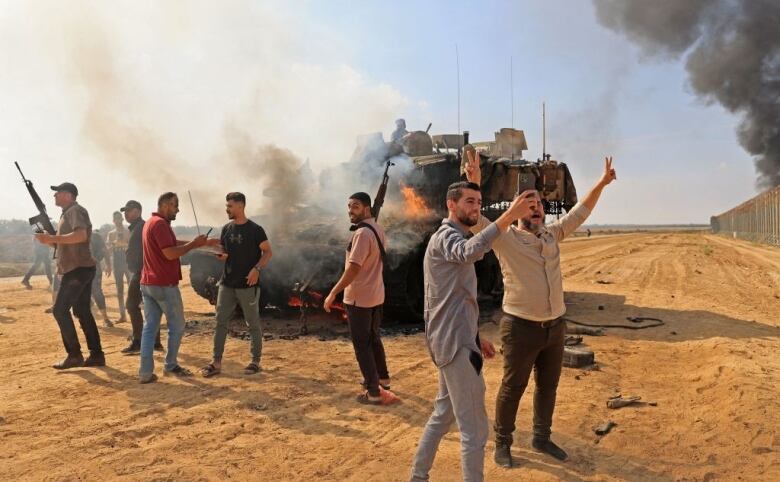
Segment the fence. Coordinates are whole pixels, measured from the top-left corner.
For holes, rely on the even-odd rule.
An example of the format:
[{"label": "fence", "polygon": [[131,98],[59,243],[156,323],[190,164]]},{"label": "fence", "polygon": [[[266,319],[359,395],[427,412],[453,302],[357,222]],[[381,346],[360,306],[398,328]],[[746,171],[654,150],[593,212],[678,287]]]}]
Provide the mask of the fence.
[{"label": "fence", "polygon": [[741,239],[780,246],[780,185],[763,193],[728,211],[719,215],[711,217],[711,227],[713,232],[723,234]]}]

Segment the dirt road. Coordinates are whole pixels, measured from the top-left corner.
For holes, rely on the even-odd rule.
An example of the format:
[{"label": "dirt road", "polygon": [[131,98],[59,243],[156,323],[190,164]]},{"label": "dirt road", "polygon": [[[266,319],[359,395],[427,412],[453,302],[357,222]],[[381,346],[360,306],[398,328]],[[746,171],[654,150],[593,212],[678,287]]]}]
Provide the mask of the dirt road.
[{"label": "dirt road", "polygon": [[[221,480],[404,480],[436,390],[436,374],[420,334],[386,339],[394,390],[404,403],[379,409],[354,404],[359,376],[350,343],[344,339],[320,341],[317,334],[292,341],[275,339],[264,343],[263,373],[254,377],[241,374],[248,355],[248,342],[229,338],[223,375],[213,379],[163,379],[147,387],[136,384],[137,358],[120,355],[130,329],[126,323],[101,331],[110,367],[57,372],[48,366],[63,355],[55,320],[43,313],[50,299],[38,276],[34,291],[26,291],[15,278],[0,280],[0,440],[0,478],[7,480]],[[665,326],[643,330],[608,329],[605,337],[585,337],[595,352],[600,371],[563,369],[553,436],[571,455],[563,464],[529,450],[531,396],[523,397],[513,453],[520,468],[509,471],[492,465],[492,440],[486,454],[486,480],[780,480],[780,250],[702,234],[658,233],[595,237],[564,242],[563,268],[570,318],[597,324],[626,324],[626,316],[646,316],[664,319]],[[454,431],[444,439],[432,475],[433,480],[459,480],[459,437]],[[180,361],[194,369],[208,362],[211,344],[209,332],[185,337]],[[207,319],[212,308],[184,283],[188,319]],[[491,419],[501,373],[499,361],[486,363],[488,412]],[[617,392],[658,404],[609,410],[604,401]],[[592,428],[610,419],[618,425],[600,440]],[[482,335],[497,340],[496,326],[486,323]]]}]

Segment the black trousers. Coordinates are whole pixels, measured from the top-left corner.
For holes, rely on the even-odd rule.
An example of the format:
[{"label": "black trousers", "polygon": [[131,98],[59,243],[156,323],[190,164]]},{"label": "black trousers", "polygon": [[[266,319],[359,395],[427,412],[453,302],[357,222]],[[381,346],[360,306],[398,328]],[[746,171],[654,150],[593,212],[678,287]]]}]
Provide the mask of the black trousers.
[{"label": "black trousers", "polygon": [[[141,273],[131,273],[128,285],[126,304],[126,308],[130,318],[132,329],[133,341],[140,344],[142,333],[144,320],[141,308],[142,296],[140,285]],[[155,346],[161,345],[159,329],[156,337]]]},{"label": "black trousers", "polygon": [[87,342],[88,348],[91,355],[101,355],[102,351],[98,329],[90,308],[90,302],[92,282],[96,274],[96,267],[82,267],[63,274],[53,309],[53,314],[59,326],[64,346],[69,355],[81,355],[81,348],[71,313],[71,309],[78,319]]},{"label": "black trousers", "polygon": [[495,425],[496,442],[511,445],[519,403],[527,385],[532,370],[534,371],[536,387],[534,395],[533,412],[533,438],[546,439],[550,438],[552,421],[556,400],[557,389],[562,367],[565,333],[565,323],[559,319],[543,323],[527,320],[505,314],[500,321],[499,329],[504,359],[502,383],[496,398]]},{"label": "black trousers", "polygon": [[367,390],[371,396],[380,396],[379,379],[385,379],[389,378],[384,347],[380,335],[380,325],[382,317],[382,305],[370,308],[345,305],[351,336],[355,353]]}]

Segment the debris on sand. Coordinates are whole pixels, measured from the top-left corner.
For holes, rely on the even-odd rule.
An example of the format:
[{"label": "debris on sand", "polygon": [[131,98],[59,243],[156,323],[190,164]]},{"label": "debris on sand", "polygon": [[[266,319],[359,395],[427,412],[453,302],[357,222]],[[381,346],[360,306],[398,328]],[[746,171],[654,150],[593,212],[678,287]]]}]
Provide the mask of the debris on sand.
[{"label": "debris on sand", "polygon": [[624,407],[635,403],[641,400],[641,396],[631,396],[623,397],[620,395],[616,395],[607,400],[606,404],[608,408],[615,409]]},{"label": "debris on sand", "polygon": [[563,362],[563,366],[571,368],[582,368],[594,364],[595,358],[594,352],[588,348],[584,346],[573,347],[569,346],[564,346]]},{"label": "debris on sand", "polygon": [[613,428],[618,425],[616,423],[612,421],[608,421],[608,422],[602,424],[595,428],[594,431],[597,435],[602,436],[608,434],[611,430]]},{"label": "debris on sand", "polygon": [[608,408],[616,409],[631,405],[644,405],[657,406],[657,402],[641,402],[641,396],[628,396],[624,397],[619,394],[609,398],[606,403]]},{"label": "debris on sand", "polygon": [[567,324],[566,329],[567,334],[577,335],[600,336],[604,335],[603,329],[599,328],[595,328],[586,326]]}]

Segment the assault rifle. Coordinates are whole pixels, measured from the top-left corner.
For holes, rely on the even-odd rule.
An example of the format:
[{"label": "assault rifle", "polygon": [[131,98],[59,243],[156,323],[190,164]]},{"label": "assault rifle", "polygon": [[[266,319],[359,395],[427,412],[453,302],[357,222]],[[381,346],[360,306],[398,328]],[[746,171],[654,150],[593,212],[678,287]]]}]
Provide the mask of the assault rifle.
[{"label": "assault rifle", "polygon": [[371,207],[371,211],[372,215],[377,222],[378,220],[379,214],[382,207],[384,203],[387,187],[389,180],[388,172],[389,168],[395,164],[388,159],[386,162],[386,165],[383,176],[382,181],[375,196],[373,206]]},{"label": "assault rifle", "polygon": [[21,176],[30,196],[39,212],[39,215],[29,218],[29,224],[34,227],[35,233],[41,233],[45,232],[51,235],[55,235],[56,231],[53,226],[47,213],[46,208],[30,180],[26,179],[17,162],[14,163]]}]

